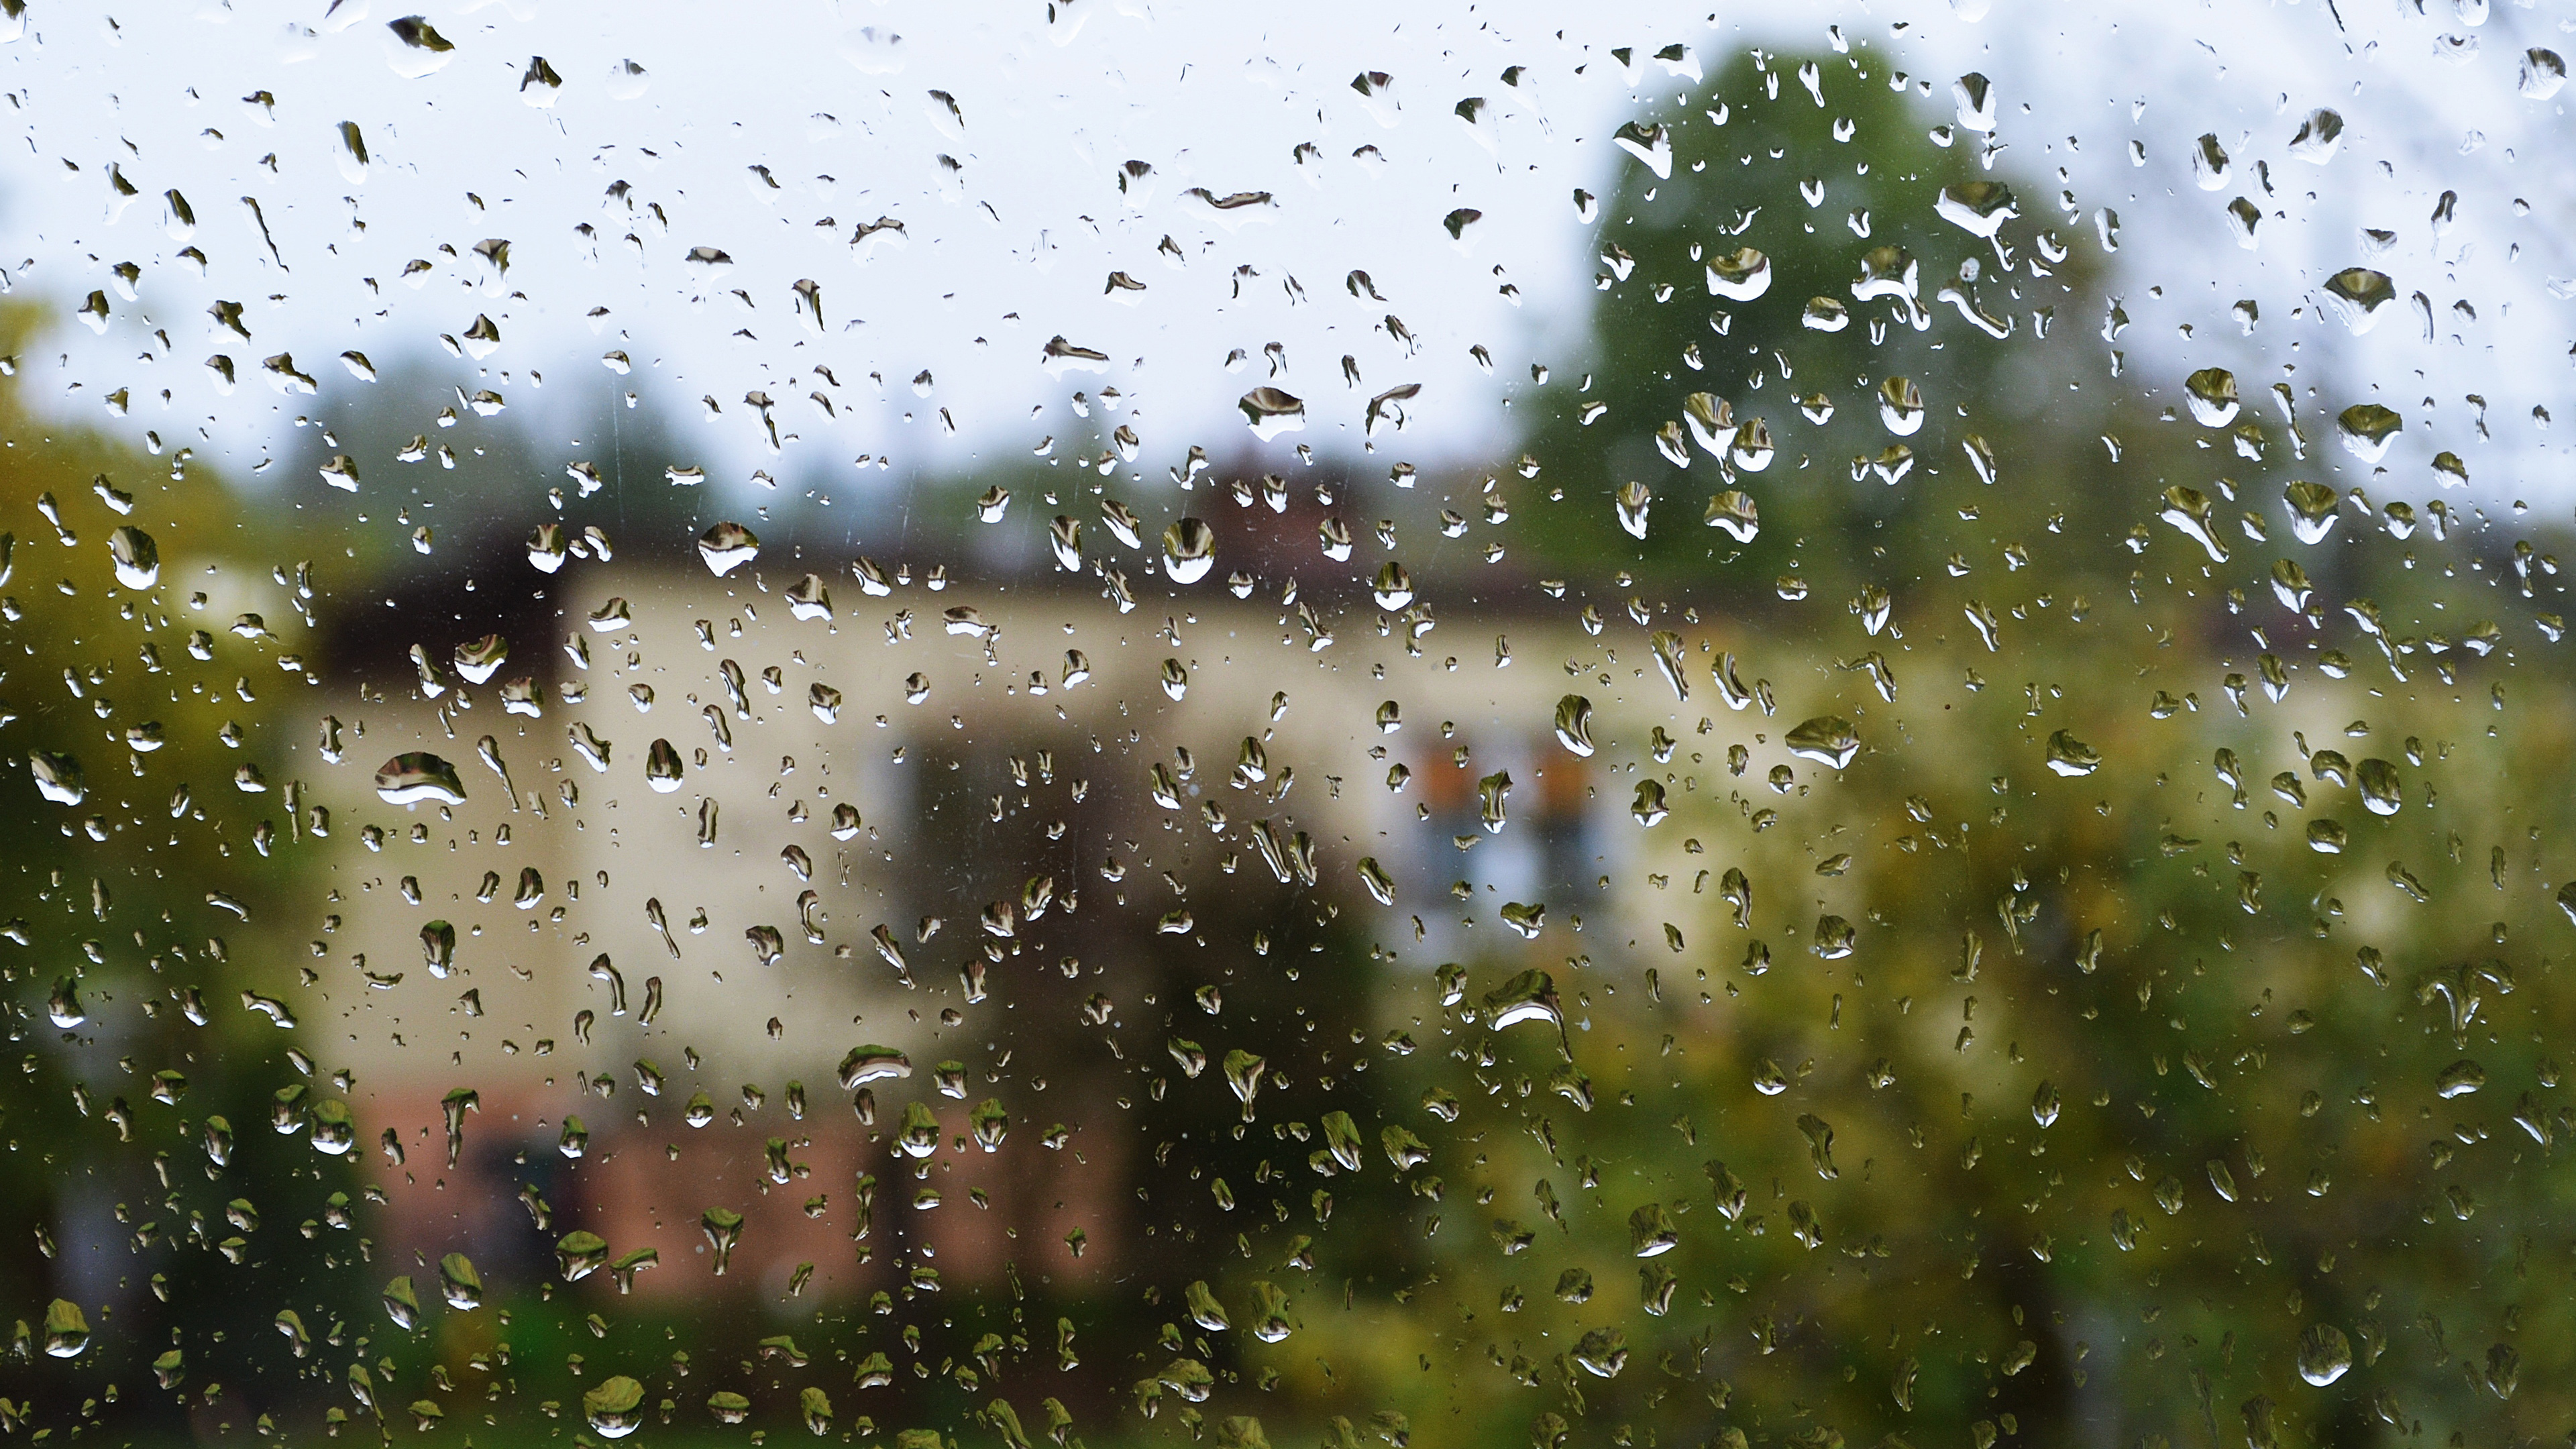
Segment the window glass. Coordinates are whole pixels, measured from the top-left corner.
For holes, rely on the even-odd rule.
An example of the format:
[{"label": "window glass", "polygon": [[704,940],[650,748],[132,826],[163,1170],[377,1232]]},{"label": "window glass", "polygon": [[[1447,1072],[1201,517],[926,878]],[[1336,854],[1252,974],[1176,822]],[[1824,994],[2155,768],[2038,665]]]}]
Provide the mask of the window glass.
[{"label": "window glass", "polygon": [[0,1430],[49,1443],[393,1443],[1382,1446],[2539,1443],[2576,1417],[2561,1046],[2576,894],[2563,766],[2576,728],[2559,555],[2570,547],[2567,19],[2532,0],[2075,7],[1963,0],[1752,10],[1510,3],[1272,10],[1114,0],[700,7],[194,1],[147,11],[0,0],[0,606],[0,989],[15,1066],[0,1085]]}]

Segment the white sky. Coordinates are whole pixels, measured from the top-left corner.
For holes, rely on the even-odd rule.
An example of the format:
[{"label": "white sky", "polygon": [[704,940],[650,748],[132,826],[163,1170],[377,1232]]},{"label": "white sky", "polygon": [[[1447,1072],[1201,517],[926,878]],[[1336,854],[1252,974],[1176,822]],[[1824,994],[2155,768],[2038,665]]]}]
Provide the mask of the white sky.
[{"label": "white sky", "polygon": [[[618,347],[721,485],[765,467],[785,482],[846,484],[861,453],[937,470],[1026,455],[1043,438],[1096,455],[1105,427],[1132,425],[1154,478],[1199,443],[1223,459],[1253,445],[1233,402],[1266,381],[1307,398],[1311,424],[1266,446],[1356,450],[1366,398],[1403,382],[1423,387],[1385,456],[1428,463],[1498,453],[1499,392],[1530,387],[1529,363],[1576,366],[1595,263],[1570,193],[1611,190],[1616,123],[1690,88],[1646,57],[1680,41],[1712,72],[1745,46],[1821,50],[1834,23],[1879,84],[1892,67],[1930,80],[1940,109],[1963,70],[1994,78],[2008,167],[2026,178],[2066,169],[2078,214],[2024,195],[2018,235],[2047,224],[2092,247],[2098,207],[2117,209],[2132,374],[2168,390],[2192,367],[2230,365],[2254,394],[2296,366],[2303,427],[2328,447],[2334,410],[2375,396],[2408,419],[2386,467],[2405,492],[2427,492],[2436,448],[2467,456],[2481,492],[2563,499],[2571,309],[2576,163],[2564,102],[2516,94],[2524,48],[2576,49],[2563,11],[2447,0],[2275,4],[2002,5],[1974,22],[1942,4],[1769,7],[1765,16],[1642,4],[1303,5],[1287,25],[1271,7],[1100,0],[1002,6],[431,3],[421,12],[455,47],[435,73],[414,77],[384,0],[302,5],[58,6],[39,0],[0,64],[25,145],[0,156],[0,258],[14,287],[70,307],[106,288],[114,314],[103,336],[68,322],[23,364],[39,399],[99,422],[106,392],[132,390],[123,427],[247,469],[314,400],[270,393],[257,365],[281,350],[334,395],[366,389],[334,357],[357,348],[383,369],[436,351],[486,313],[502,334],[481,381],[548,437],[547,408],[607,381],[598,357]],[[2366,259],[2433,306],[2436,341],[2404,304],[2362,340],[2315,314],[2323,278]],[[2291,133],[2319,105],[2346,119],[2340,151],[2322,166],[2289,157]],[[1113,359],[1105,374],[1048,375],[1039,351],[1056,334]],[[177,258],[161,195],[175,187],[193,207],[205,274]],[[2222,190],[2197,189],[2186,156],[2209,131],[2235,162]],[[910,244],[854,261],[852,230],[883,215],[903,221]],[[1272,192],[1238,230],[1185,193]],[[2263,203],[2259,249],[2236,246],[2222,211],[2240,193]],[[538,54],[563,78],[551,109],[523,104],[520,79]],[[506,284],[486,289],[470,248],[496,236],[512,243]],[[799,329],[791,284],[818,282],[826,331]],[[339,122],[355,122],[371,157],[361,181],[341,165]],[[786,452],[771,457],[746,392],[770,394]],[[200,363],[220,350],[242,369],[241,389],[220,398]],[[1373,107],[1350,86],[1362,70],[1392,75],[1394,107]],[[1073,416],[1069,394],[1123,393],[1115,415]],[[431,434],[447,395],[393,400]],[[1458,206],[1484,213],[1462,250],[1440,224]],[[2441,190],[2458,191],[2457,224],[2439,237],[2427,221]],[[2264,321],[2249,342],[2228,317],[2237,298],[2257,299]],[[247,343],[208,315],[217,298],[241,301]],[[1130,306],[1102,294],[1113,269],[1147,284]],[[2464,394],[2486,396],[2493,442],[2476,442]],[[1492,102],[1481,135],[1451,114],[1469,96]],[[692,246],[730,254],[722,277],[683,263]],[[119,297],[110,266],[140,266],[138,299]],[[2384,256],[2362,256],[2362,226],[2396,233]],[[1345,291],[1352,269],[1368,271],[1384,303]],[[1119,168],[1147,162],[1148,184],[1121,192]],[[1274,381],[1260,350],[1276,340],[1289,369]],[[111,205],[110,165],[141,194]],[[434,264],[417,289],[399,279],[411,258]],[[2534,405],[2561,416],[2557,434],[2533,429]]]}]

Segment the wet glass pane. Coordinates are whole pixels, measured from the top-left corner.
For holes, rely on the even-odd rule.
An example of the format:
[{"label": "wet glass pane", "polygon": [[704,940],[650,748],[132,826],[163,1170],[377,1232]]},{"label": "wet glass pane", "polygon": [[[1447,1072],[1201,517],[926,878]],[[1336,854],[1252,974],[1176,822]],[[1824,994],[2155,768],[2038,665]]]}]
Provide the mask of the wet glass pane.
[{"label": "wet glass pane", "polygon": [[131,10],[0,1],[0,779],[0,983],[15,1066],[0,1089],[0,1429],[34,1443],[716,1444],[1385,1446],[2538,1444],[2576,1416],[2562,1046],[2576,891],[2563,767],[2576,726],[2559,554],[2570,545],[2567,16],[2530,0],[2288,0],[2270,7],[1936,3],[1733,11],[1524,4],[1270,10],[1106,0],[702,7],[197,1]]}]

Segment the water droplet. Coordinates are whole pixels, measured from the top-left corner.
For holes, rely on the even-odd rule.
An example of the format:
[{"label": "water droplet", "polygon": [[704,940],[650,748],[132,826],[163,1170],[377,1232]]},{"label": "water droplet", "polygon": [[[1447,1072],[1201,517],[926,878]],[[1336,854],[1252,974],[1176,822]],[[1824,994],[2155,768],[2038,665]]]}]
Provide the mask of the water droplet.
[{"label": "water droplet", "polygon": [[406,752],[391,759],[376,773],[375,786],[381,798],[389,803],[407,805],[426,800],[451,806],[462,803],[467,796],[454,766],[439,756],[425,752]]},{"label": "water droplet", "polygon": [[1996,237],[2005,223],[2020,216],[2011,188],[1999,182],[1979,180],[1942,188],[1934,207],[1938,215],[1974,235],[1989,240]]},{"label": "water droplet", "polygon": [[2556,94],[2566,83],[2566,64],[2559,54],[2548,49],[2532,48],[2525,52],[2518,76],[2518,90],[2523,96],[2537,100],[2545,100]]},{"label": "water droplet", "polygon": [[1489,1026],[1498,1030],[1532,1021],[1544,1021],[1562,1032],[1564,1024],[1559,998],[1550,975],[1542,970],[1524,970],[1482,998]]},{"label": "water droplet", "polygon": [[443,919],[430,921],[422,927],[419,935],[426,967],[434,977],[444,979],[452,972],[456,949],[456,931],[451,923]]},{"label": "water droplet", "polygon": [[1196,517],[1183,517],[1165,528],[1162,537],[1162,563],[1167,576],[1177,584],[1192,584],[1205,577],[1213,567],[1216,538],[1214,528]]},{"label": "water droplet", "polygon": [[2337,434],[2347,450],[2366,464],[2376,464],[2386,455],[2396,436],[2403,428],[2402,416],[2375,402],[2349,406],[2337,416]]},{"label": "water droplet", "polygon": [[451,1252],[441,1257],[438,1267],[442,1294],[451,1306],[461,1310],[472,1310],[480,1305],[486,1288],[474,1265],[464,1254]]},{"label": "water droplet", "polygon": [[[728,1270],[731,1254],[739,1243],[743,1217],[738,1213],[719,1207],[709,1207],[701,1216],[701,1226],[712,1252],[712,1269],[715,1274],[722,1275]],[[916,1108],[922,1104],[908,1104]]]},{"label": "water droplet", "polygon": [[560,1238],[556,1246],[556,1255],[560,1274],[565,1282],[577,1282],[605,1264],[608,1254],[608,1245],[605,1239],[589,1231],[575,1231]]},{"label": "water droplet", "polygon": [[837,1074],[844,1089],[850,1090],[877,1080],[909,1078],[913,1070],[907,1056],[889,1047],[874,1045],[862,1045],[851,1049],[838,1065]]},{"label": "water droplet", "polygon": [[1710,498],[1704,518],[1705,525],[1722,529],[1739,542],[1751,542],[1759,533],[1759,514],[1755,499],[1741,490],[1728,489],[1715,494]]},{"label": "water droplet", "polygon": [[1776,454],[1776,445],[1764,419],[1752,418],[1740,424],[1730,439],[1726,453],[1726,460],[1740,470],[1747,472],[1761,472],[1769,466]]},{"label": "water droplet", "polygon": [[1710,256],[1705,263],[1705,284],[1711,294],[1727,300],[1747,302],[1759,299],[1769,288],[1774,276],[1769,257],[1748,245]]},{"label": "water droplet", "polygon": [[457,673],[469,683],[480,685],[489,681],[509,657],[508,642],[497,634],[488,634],[480,639],[458,643],[452,655]]},{"label": "water droplet", "polygon": [[1613,135],[1614,143],[1646,165],[1660,181],[1670,179],[1673,158],[1673,147],[1669,129],[1660,123],[1652,124],[1631,121],[1621,125]]},{"label": "water droplet", "polygon": [[88,1019],[78,995],[77,984],[71,976],[57,978],[48,999],[48,1015],[53,1025],[62,1030],[69,1030],[80,1025]]},{"label": "water droplet", "polygon": [[156,542],[148,532],[130,525],[119,527],[111,533],[109,541],[115,575],[121,585],[136,590],[145,590],[154,586],[159,579],[160,559]]},{"label": "water droplet", "polygon": [[[639,1380],[619,1374],[582,1393],[582,1407],[589,1426],[607,1439],[622,1438],[634,1432],[644,1421],[645,1391]],[[574,1234],[577,1238],[591,1235]]]},{"label": "water droplet", "polygon": [[1642,539],[1646,534],[1649,510],[1652,500],[1652,491],[1645,483],[1632,480],[1621,485],[1614,493],[1614,506],[1620,526],[1633,537]]},{"label": "water droplet", "polygon": [[1201,1328],[1213,1332],[1231,1329],[1231,1321],[1207,1283],[1203,1279],[1189,1283],[1183,1293],[1190,1318]]},{"label": "water droplet", "polygon": [[1556,708],[1553,723],[1556,737],[1562,746],[1575,755],[1588,757],[1595,751],[1591,731],[1593,707],[1589,699],[1579,694],[1567,694],[1561,698]]},{"label": "water droplet", "polygon": [[67,806],[77,806],[86,798],[86,788],[82,768],[76,757],[68,753],[31,750],[28,757],[31,773],[40,795],[48,801]]},{"label": "water droplet", "polygon": [[1839,716],[1825,715],[1808,719],[1791,730],[1784,741],[1793,754],[1841,769],[1847,766],[1860,750],[1861,742],[1853,722]]},{"label": "water droplet", "polygon": [[2385,816],[2397,813],[2403,804],[2401,782],[2393,762],[2378,758],[2367,758],[2359,763],[2355,772],[2355,782],[2367,809],[2374,814]]},{"label": "water droplet", "polygon": [[2434,1085],[2437,1095],[2446,1100],[2476,1093],[2485,1085],[2487,1078],[2482,1066],[2473,1060],[2464,1058],[2453,1063],[2437,1074]]},{"label": "water droplet", "polygon": [[1878,391],[1878,408],[1883,425],[1896,436],[1908,436],[1920,430],[1925,417],[1925,401],[1917,385],[1909,377],[1893,376],[1883,382]]},{"label": "water droplet", "polygon": [[1306,422],[1306,406],[1302,400],[1277,388],[1262,386],[1249,391],[1239,399],[1238,406],[1257,438],[1267,441],[1287,432],[1302,430]]},{"label": "water droplet", "polygon": [[2185,385],[2187,402],[2194,419],[2205,426],[2213,428],[2225,427],[2237,417],[2240,405],[2236,379],[2230,370],[2212,367],[2195,371],[2187,377]]},{"label": "water droplet", "polygon": [[2225,562],[2229,557],[2229,550],[2215,523],[2214,507],[2206,495],[2187,485],[2175,484],[2165,490],[2164,507],[2158,516],[2199,543],[2214,562]]},{"label": "water droplet", "polygon": [[760,542],[752,531],[740,523],[727,521],[716,523],[701,534],[697,541],[698,553],[712,573],[722,578],[736,568],[755,561],[760,549]]},{"label": "water droplet", "polygon": [[2284,498],[2289,507],[2292,532],[2301,543],[2311,545],[2321,542],[2331,531],[2337,519],[2338,497],[2331,487],[2300,479],[2288,484],[2284,491]]},{"label": "water droplet", "polygon": [[2289,155],[2320,166],[2330,161],[2338,149],[2344,129],[2344,120],[2335,110],[2322,108],[2309,112],[2288,144]]},{"label": "water droplet", "polygon": [[1400,610],[1411,604],[1416,595],[1410,572],[1400,562],[1390,561],[1381,566],[1373,585],[1373,597],[1380,608],[1389,611]]},{"label": "water droplet", "polygon": [[2352,1351],[2346,1335],[2332,1325],[2317,1323],[2302,1331],[2298,1341],[2296,1359],[2298,1371],[2305,1382],[2313,1386],[2324,1387],[2338,1381],[2352,1366]]},{"label": "water droplet", "polygon": [[422,1307],[410,1276],[397,1276],[389,1281],[381,1293],[381,1300],[389,1316],[400,1329],[409,1330],[417,1324]]},{"label": "water droplet", "polygon": [[2379,319],[2381,311],[2397,299],[2392,279],[2385,273],[2362,267],[2353,267],[2335,273],[2325,284],[2324,291],[2329,309],[2356,335],[2367,333]]},{"label": "water droplet", "polygon": [[44,1350],[50,1356],[67,1359],[79,1356],[89,1344],[91,1335],[84,1313],[79,1306],[67,1300],[58,1298],[50,1303],[44,1315]]},{"label": "water droplet", "polygon": [[2199,187],[2204,190],[2219,190],[2227,186],[2231,170],[2231,159],[2214,133],[2204,133],[2193,145],[2190,156],[2192,170]]},{"label": "water droplet", "polygon": [[2051,770],[2062,776],[2073,777],[2089,775],[2100,767],[2101,757],[2094,748],[2061,729],[2052,733],[2046,745],[2046,760]]}]

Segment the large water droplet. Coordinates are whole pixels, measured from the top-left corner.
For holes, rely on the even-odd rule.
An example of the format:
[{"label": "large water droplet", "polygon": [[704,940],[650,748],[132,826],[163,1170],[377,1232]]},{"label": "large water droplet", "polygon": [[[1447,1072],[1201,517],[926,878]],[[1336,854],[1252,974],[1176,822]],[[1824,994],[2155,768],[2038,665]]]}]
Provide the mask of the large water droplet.
[{"label": "large water droplet", "polygon": [[1206,576],[1213,566],[1216,536],[1212,527],[1196,517],[1184,517],[1165,528],[1162,537],[1162,563],[1167,576],[1175,582],[1183,584],[1195,583]]},{"label": "large water droplet", "polygon": [[2088,775],[2100,767],[2101,757],[2094,748],[2061,729],[2051,734],[2046,747],[2046,760],[2051,770],[2062,776],[2074,777]]},{"label": "large water droplet", "polygon": [[559,1271],[564,1281],[575,1282],[595,1271],[606,1263],[608,1247],[606,1240],[589,1231],[575,1231],[560,1238],[555,1248]]},{"label": "large water droplet", "polygon": [[656,738],[649,747],[645,767],[645,774],[648,785],[657,793],[670,793],[680,788],[685,771],[682,759],[677,750],[667,739]]},{"label": "large water droplet", "polygon": [[1555,734],[1561,745],[1577,756],[1590,756],[1594,751],[1591,729],[1593,707],[1588,698],[1578,694],[1567,694],[1561,698],[1556,708],[1553,721]]},{"label": "large water droplet", "polygon": [[1653,492],[1647,485],[1639,481],[1631,480],[1621,485],[1614,493],[1614,506],[1618,520],[1624,531],[1637,538],[1645,537]]},{"label": "large water droplet", "polygon": [[2386,455],[2396,436],[2403,428],[2402,416],[2390,409],[2376,403],[2362,403],[2346,408],[2337,416],[2337,435],[2348,451],[2365,463],[2376,464]]},{"label": "large water droplet", "polygon": [[696,540],[699,555],[713,573],[721,577],[757,558],[760,547],[759,540],[750,529],[737,522],[724,521],[712,525]]},{"label": "large water droplet", "polygon": [[478,640],[459,643],[454,650],[453,659],[457,673],[469,683],[480,685],[489,681],[510,655],[507,640],[496,634],[489,634]]},{"label": "large water droplet", "polygon": [[2186,379],[2186,399],[2194,419],[2205,426],[2215,428],[2227,426],[2238,414],[2240,403],[2236,379],[2229,370],[2212,367],[2193,372]]},{"label": "large water droplet", "polygon": [[462,803],[466,795],[455,767],[439,756],[425,752],[405,752],[388,761],[376,774],[375,785],[380,797],[389,803],[407,805],[426,800],[450,806]]},{"label": "large water droplet", "polygon": [[892,1048],[878,1045],[862,1045],[850,1049],[839,1065],[837,1073],[844,1090],[850,1090],[876,1080],[908,1078],[913,1071],[908,1057]]},{"label": "large water droplet", "polygon": [[2393,763],[2382,758],[2366,758],[2356,766],[2356,785],[2368,810],[2374,814],[2385,816],[2397,813],[2403,804],[2400,778]]},{"label": "large water droplet", "polygon": [[86,796],[83,771],[76,757],[68,753],[31,750],[28,757],[31,773],[41,796],[51,802],[68,806],[80,805]]},{"label": "large water droplet", "polygon": [[461,1310],[472,1310],[480,1305],[486,1288],[474,1264],[464,1254],[452,1252],[441,1257],[438,1268],[442,1293],[450,1305]]},{"label": "large water droplet", "polygon": [[739,1241],[743,1220],[741,1214],[719,1207],[710,1207],[702,1214],[701,1226],[712,1251],[712,1269],[719,1276],[727,1271],[731,1254]]},{"label": "large water droplet", "polygon": [[1759,533],[1759,512],[1755,500],[1742,490],[1722,490],[1710,498],[1704,518],[1705,525],[1723,529],[1739,542],[1750,542]]},{"label": "large water droplet", "polygon": [[1250,390],[1239,399],[1238,406],[1255,435],[1266,442],[1284,433],[1303,429],[1306,422],[1306,409],[1304,401],[1277,388],[1264,386]]},{"label": "large water droplet", "polygon": [[456,932],[452,923],[442,919],[432,921],[424,925],[419,933],[426,967],[434,977],[445,978],[452,970],[456,947]]},{"label": "large water droplet", "polygon": [[1936,202],[1936,212],[1944,219],[1981,238],[1993,239],[2004,224],[2019,215],[2014,195],[2009,187],[1999,182],[1980,180],[1943,188]]},{"label": "large water droplet", "polygon": [[2306,1383],[2323,1388],[2338,1381],[2352,1367],[2352,1351],[2346,1335],[2332,1325],[2317,1323],[2304,1330],[2299,1337],[2296,1355],[2298,1372]]},{"label": "large water droplet", "polygon": [[1544,1021],[1562,1030],[1563,1018],[1558,996],[1549,973],[1532,969],[1523,971],[1483,997],[1483,1002],[1489,1026],[1497,1030],[1532,1021]]},{"label": "large water droplet", "polygon": [[1741,247],[1709,257],[1705,266],[1705,282],[1710,293],[1724,299],[1742,302],[1759,299],[1771,285],[1773,272],[1769,258],[1762,251],[1749,247]]},{"label": "large water droplet", "polygon": [[1379,607],[1390,611],[1403,609],[1413,601],[1415,594],[1414,584],[1408,570],[1401,563],[1390,561],[1381,567],[1373,585],[1373,595]]},{"label": "large water droplet", "polygon": [[1925,402],[1919,387],[1908,377],[1894,376],[1886,379],[1878,389],[1878,408],[1883,425],[1892,433],[1899,436],[1908,436],[1920,430],[1925,417]]},{"label": "large water droplet", "polygon": [[2332,488],[2309,481],[2301,480],[2287,484],[2283,496],[2289,508],[2292,533],[2304,544],[2313,545],[2320,542],[2331,532],[2337,517],[2338,497]]},{"label": "large water droplet", "polygon": [[90,1343],[90,1331],[81,1307],[67,1300],[58,1298],[49,1304],[44,1317],[44,1349],[49,1356],[66,1359],[79,1356]]},{"label": "large water droplet", "polygon": [[158,582],[160,561],[156,542],[148,532],[129,525],[115,529],[109,539],[115,575],[121,585],[136,590],[150,589]]},{"label": "large water droplet", "polygon": [[1859,751],[1861,742],[1854,725],[1850,720],[1834,715],[1823,715],[1808,719],[1791,730],[1783,740],[1794,755],[1840,768],[1846,767]]},{"label": "large water droplet", "polygon": [[582,1399],[584,1415],[591,1428],[610,1440],[632,1434],[643,1422],[645,1391],[639,1380],[619,1374],[584,1392]]},{"label": "large water droplet", "polygon": [[2381,311],[2397,299],[2392,279],[2383,272],[2361,267],[2352,267],[2336,273],[2323,285],[2328,307],[2356,336],[2368,332],[2378,319]]}]

